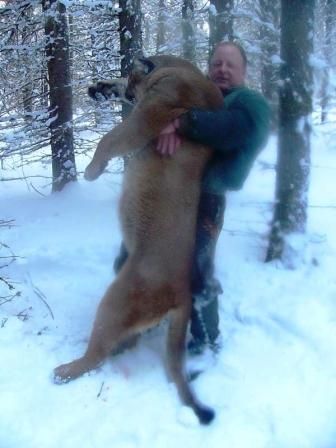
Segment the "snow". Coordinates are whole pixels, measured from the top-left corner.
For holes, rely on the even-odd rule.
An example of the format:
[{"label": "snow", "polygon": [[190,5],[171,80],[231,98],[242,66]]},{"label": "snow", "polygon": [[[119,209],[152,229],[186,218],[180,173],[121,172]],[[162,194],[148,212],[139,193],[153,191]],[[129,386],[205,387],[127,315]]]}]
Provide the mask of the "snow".
[{"label": "snow", "polygon": [[215,5],[214,4],[210,4],[208,7],[209,14],[212,16],[216,16],[217,14],[217,10]]},{"label": "snow", "polygon": [[328,66],[324,58],[315,54],[312,54],[309,56],[309,60],[310,66],[317,70],[322,70],[328,68]]},{"label": "snow", "polygon": [[[0,273],[10,277],[22,295],[0,306],[0,448],[103,448],[110,446],[121,448],[221,447],[240,448],[334,448],[336,444],[336,281],[335,272],[336,238],[334,230],[336,222],[335,195],[332,187],[336,168],[336,150],[327,145],[328,138],[317,125],[314,129],[308,230],[304,240],[293,241],[305,251],[304,261],[295,269],[287,269],[279,263],[264,263],[274,190],[274,168],[276,141],[273,137],[257,162],[243,190],[228,195],[228,206],[216,256],[217,274],[224,288],[220,306],[222,349],[216,357],[207,352],[203,357],[187,359],[188,370],[205,369],[193,384],[201,400],[216,410],[216,420],[208,427],[200,426],[191,410],[181,405],[174,386],[168,382],[163,368],[165,327],[161,326],[144,335],[136,347],[108,360],[100,369],[67,385],[57,386],[50,379],[53,368],[82,354],[86,346],[98,302],[113,277],[112,266],[120,241],[117,207],[121,181],[121,174],[106,174],[92,184],[81,179],[61,193],[46,195],[50,186],[43,188],[43,180],[34,181],[34,189],[19,181],[0,182],[1,219],[15,219],[15,227],[1,229],[1,238],[19,258]],[[16,172],[7,166],[6,177],[15,177]],[[0,297],[9,292],[1,282]],[[81,171],[87,159],[77,162]]]},{"label": "snow", "polygon": [[279,65],[283,63],[283,61],[278,54],[275,54],[271,56],[270,59],[272,65]]}]

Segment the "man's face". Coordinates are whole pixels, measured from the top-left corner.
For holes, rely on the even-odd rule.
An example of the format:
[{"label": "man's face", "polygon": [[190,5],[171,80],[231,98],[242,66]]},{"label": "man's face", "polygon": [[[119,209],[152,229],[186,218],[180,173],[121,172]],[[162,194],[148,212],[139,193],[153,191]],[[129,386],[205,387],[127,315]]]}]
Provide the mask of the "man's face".
[{"label": "man's face", "polygon": [[246,71],[243,59],[238,48],[231,45],[219,45],[212,56],[209,69],[209,78],[224,92],[225,92],[234,87],[244,84]]}]

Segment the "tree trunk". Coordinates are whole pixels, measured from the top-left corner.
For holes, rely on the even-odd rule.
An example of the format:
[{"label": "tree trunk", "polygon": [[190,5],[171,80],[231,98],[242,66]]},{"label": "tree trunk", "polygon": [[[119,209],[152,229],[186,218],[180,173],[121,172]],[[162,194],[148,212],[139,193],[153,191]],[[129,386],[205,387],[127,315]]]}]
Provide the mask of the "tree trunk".
[{"label": "tree trunk", "polygon": [[156,52],[158,53],[162,52],[161,48],[165,45],[166,41],[166,7],[165,0],[159,0],[159,4],[157,28],[156,48]]},{"label": "tree trunk", "polygon": [[259,0],[261,28],[260,29],[260,38],[262,55],[261,60],[262,65],[261,70],[261,83],[263,95],[267,98],[272,110],[273,124],[273,128],[276,127],[278,120],[277,114],[278,116],[279,97],[278,93],[279,77],[279,64],[276,59],[279,56],[280,44],[279,40],[280,4],[279,0],[274,0],[272,3],[267,0]]},{"label": "tree trunk", "polygon": [[193,25],[194,17],[194,0],[183,0],[182,9],[182,25],[183,47],[183,57],[191,62],[195,62],[196,55],[195,46],[195,34]]},{"label": "tree trunk", "polygon": [[[119,0],[119,9],[120,7],[119,20],[120,46],[121,66],[121,77],[127,77],[130,70],[133,59],[136,54],[142,51],[142,39],[141,16],[141,0]],[[122,108],[122,117],[123,119],[129,114],[131,109],[129,105],[123,103]]]},{"label": "tree trunk", "polygon": [[336,0],[326,0],[325,11],[325,32],[324,51],[324,55],[326,66],[323,70],[322,76],[321,97],[321,122],[323,123],[327,120],[328,110],[330,99],[330,76],[331,56],[333,40],[332,37],[333,37],[336,15]]},{"label": "tree trunk", "polygon": [[51,136],[52,166],[53,183],[52,188],[53,192],[62,190],[66,184],[77,179],[73,142],[72,109],[72,94],[69,51],[69,41],[66,11],[65,5],[59,1],[55,0],[43,0],[43,9],[46,13],[45,31],[46,37],[46,51],[48,71],[49,91],[49,100],[50,112],[49,125]]},{"label": "tree trunk", "polygon": [[279,130],[279,141],[276,180],[276,202],[268,252],[266,260],[280,259],[284,260],[291,251],[295,251],[295,247],[290,247],[290,236],[303,235],[306,229],[308,180],[310,168],[310,144],[312,101],[312,69],[309,60],[313,50],[314,0],[282,0],[281,25],[281,58],[283,62],[280,73],[281,82],[280,95]]},{"label": "tree trunk", "polygon": [[[22,66],[25,71],[25,75],[26,81],[22,89],[22,97],[23,101],[24,117],[25,121],[30,122],[32,121],[33,103],[33,78],[31,66],[29,63],[29,58],[26,51],[22,56]],[[29,47],[31,43],[32,38],[30,29],[28,24],[23,27],[22,32],[22,45]],[[33,8],[31,4],[27,4],[23,10],[21,14],[22,19],[30,19],[33,15]]]},{"label": "tree trunk", "polygon": [[209,17],[209,41],[210,53],[211,55],[216,45],[220,42],[224,40],[228,41],[232,41],[234,36],[233,33],[233,20],[232,11],[234,4],[233,0],[210,0]]}]

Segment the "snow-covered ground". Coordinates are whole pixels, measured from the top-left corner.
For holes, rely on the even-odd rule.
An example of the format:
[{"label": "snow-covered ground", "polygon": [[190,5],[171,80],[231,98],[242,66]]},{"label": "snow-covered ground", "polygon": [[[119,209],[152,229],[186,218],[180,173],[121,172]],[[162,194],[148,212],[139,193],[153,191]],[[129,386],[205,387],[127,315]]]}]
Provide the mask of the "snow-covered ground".
[{"label": "snow-covered ground", "polygon": [[[200,359],[187,359],[188,368],[203,367],[206,371],[193,382],[199,398],[216,410],[216,419],[209,427],[200,426],[191,410],[181,405],[174,386],[167,381],[163,367],[164,328],[155,329],[143,337],[137,347],[107,361],[99,371],[62,386],[54,385],[50,376],[54,367],[84,353],[97,304],[113,276],[112,263],[119,249],[120,235],[116,211],[121,179],[120,175],[105,175],[93,183],[79,182],[59,194],[49,195],[42,182],[33,179],[34,189],[23,182],[0,182],[1,219],[15,219],[15,226],[1,231],[0,241],[6,243],[19,258],[0,274],[11,276],[22,296],[0,306],[0,448],[7,448],[190,448],[336,448],[336,283],[335,266],[336,244],[336,197],[335,193],[336,149],[331,139],[316,127],[314,136],[308,231],[306,240],[302,242],[303,260],[294,270],[277,263],[264,264],[274,187],[275,138],[261,155],[243,191],[229,194],[227,212],[217,251],[217,274],[224,287],[220,308],[223,349],[215,358],[208,353]],[[0,296],[7,295],[6,287],[1,283]]]}]

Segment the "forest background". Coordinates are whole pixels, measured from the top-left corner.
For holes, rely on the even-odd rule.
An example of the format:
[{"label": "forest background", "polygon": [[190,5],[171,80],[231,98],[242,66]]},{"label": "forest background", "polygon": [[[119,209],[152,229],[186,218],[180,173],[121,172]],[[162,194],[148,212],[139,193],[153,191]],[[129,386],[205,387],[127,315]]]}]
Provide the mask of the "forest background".
[{"label": "forest background", "polygon": [[[116,102],[100,105],[90,100],[87,94],[87,87],[91,82],[127,75],[134,56],[141,50],[146,55],[168,53],[188,58],[206,72],[210,54],[215,44],[223,40],[233,40],[241,43],[247,52],[249,63],[248,84],[262,92],[271,104],[273,111],[273,131],[279,133],[277,177],[273,223],[270,232],[270,243],[266,259],[282,258],[287,234],[305,232],[307,217],[307,192],[309,187],[311,119],[313,110],[321,124],[336,118],[330,113],[335,101],[335,81],[331,75],[335,64],[335,28],[336,0],[285,0],[281,1],[217,0],[204,1],[192,0],[142,0],[121,0],[117,3],[106,1],[7,0],[0,2],[0,70],[1,88],[0,111],[0,153],[1,169],[0,182],[8,182],[14,179],[6,174],[6,168],[14,161],[22,167],[22,178],[26,178],[25,167],[38,159],[45,170],[34,175],[51,183],[53,192],[60,191],[69,181],[75,181],[80,173],[76,166],[76,156],[90,154],[100,136],[128,114],[127,107]],[[0,225],[9,225],[3,218]]]},{"label": "forest background", "polygon": [[[336,398],[335,281],[335,196],[334,191],[336,114],[335,110],[336,0],[251,0],[171,1],[166,0],[74,1],[17,1],[0,1],[0,375],[0,446],[5,448],[77,446],[97,448],[112,443],[119,447],[209,446],[215,448],[222,445],[252,448],[335,448],[334,418]],[[272,136],[266,149],[261,153],[243,191],[228,194],[229,205],[218,245],[215,271],[225,287],[220,312],[223,348],[216,359],[205,358],[204,372],[194,384],[203,398],[217,410],[216,422],[203,432],[173,394],[157,365],[162,351],[160,330],[144,337],[138,349],[107,362],[102,370],[60,389],[48,378],[53,367],[80,354],[85,347],[94,313],[105,286],[111,281],[113,260],[121,243],[116,211],[124,162],[111,163],[108,173],[92,184],[82,180],[82,173],[102,135],[130,112],[116,101],[97,103],[87,96],[88,85],[98,80],[127,75],[133,56],[141,49],[146,55],[169,53],[188,58],[206,72],[212,48],[222,39],[240,42],[248,54],[248,85],[264,93],[273,108]]]}]

